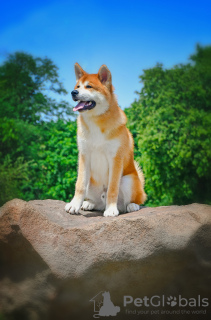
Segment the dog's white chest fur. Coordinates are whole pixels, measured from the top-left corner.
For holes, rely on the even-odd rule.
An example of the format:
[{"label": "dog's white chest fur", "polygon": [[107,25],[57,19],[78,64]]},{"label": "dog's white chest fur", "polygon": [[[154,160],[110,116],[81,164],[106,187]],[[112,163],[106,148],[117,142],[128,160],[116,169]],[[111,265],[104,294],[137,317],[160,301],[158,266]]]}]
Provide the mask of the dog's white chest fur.
[{"label": "dog's white chest fur", "polygon": [[109,163],[115,156],[120,145],[119,139],[107,139],[105,134],[101,131],[99,127],[93,123],[89,123],[89,121],[87,121],[88,126],[88,130],[84,129],[83,134],[78,137],[78,142],[79,148],[82,152],[86,156],[90,157],[90,163],[91,175],[94,180],[99,183],[106,187],[108,186],[109,170]]}]

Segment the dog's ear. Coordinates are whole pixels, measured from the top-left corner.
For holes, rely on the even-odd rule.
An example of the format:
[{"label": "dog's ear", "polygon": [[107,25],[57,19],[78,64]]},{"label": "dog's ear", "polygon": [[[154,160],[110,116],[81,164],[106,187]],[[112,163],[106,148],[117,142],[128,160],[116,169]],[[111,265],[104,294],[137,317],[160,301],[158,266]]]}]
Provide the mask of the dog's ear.
[{"label": "dog's ear", "polygon": [[107,67],[106,65],[102,65],[99,70],[98,73],[99,81],[100,79],[101,83],[109,87],[110,87],[112,82],[111,73]]},{"label": "dog's ear", "polygon": [[75,69],[76,80],[78,81],[85,73],[86,75],[86,73],[81,67],[78,63],[75,63],[74,67]]}]

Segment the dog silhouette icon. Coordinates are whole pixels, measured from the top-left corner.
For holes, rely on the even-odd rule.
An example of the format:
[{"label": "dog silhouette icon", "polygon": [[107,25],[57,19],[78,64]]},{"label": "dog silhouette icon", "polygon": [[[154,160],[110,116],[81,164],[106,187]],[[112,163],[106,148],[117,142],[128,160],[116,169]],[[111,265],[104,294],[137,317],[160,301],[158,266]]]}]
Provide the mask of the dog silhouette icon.
[{"label": "dog silhouette icon", "polygon": [[[94,311],[98,313],[94,314],[94,318],[105,317],[112,316],[116,316],[119,311],[120,313],[120,308],[119,306],[115,306],[111,300],[110,293],[105,291],[106,292],[101,292],[97,294],[94,298],[89,301],[94,301]],[[97,299],[102,301],[99,305],[99,302],[98,304],[100,307],[97,312],[95,305],[95,304],[97,301]],[[101,299],[102,297],[102,300]]]}]

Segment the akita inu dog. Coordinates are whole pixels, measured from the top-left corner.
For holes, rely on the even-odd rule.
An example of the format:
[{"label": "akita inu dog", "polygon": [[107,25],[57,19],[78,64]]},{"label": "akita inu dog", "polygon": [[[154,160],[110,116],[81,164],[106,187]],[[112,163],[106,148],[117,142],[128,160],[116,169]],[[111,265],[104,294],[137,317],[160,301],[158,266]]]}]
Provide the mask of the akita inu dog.
[{"label": "akita inu dog", "polygon": [[74,198],[65,206],[65,210],[72,214],[77,214],[80,209],[87,210],[104,210],[104,217],[111,216],[116,216],[121,212],[130,212],[139,210],[139,205],[144,203],[146,199],[146,195],[144,191],[144,177],[142,172],[134,160],[133,150],[134,146],[132,135],[126,127],[126,123],[127,119],[125,114],[119,107],[115,96],[113,92],[112,79],[111,74],[106,65],[102,65],[99,70],[98,74],[89,74],[82,69],[78,63],[75,63],[76,85],[73,91],[71,92],[73,100],[79,102],[73,110],[80,113],[77,120],[78,129],[77,132],[77,138],[79,153],[79,166]]}]

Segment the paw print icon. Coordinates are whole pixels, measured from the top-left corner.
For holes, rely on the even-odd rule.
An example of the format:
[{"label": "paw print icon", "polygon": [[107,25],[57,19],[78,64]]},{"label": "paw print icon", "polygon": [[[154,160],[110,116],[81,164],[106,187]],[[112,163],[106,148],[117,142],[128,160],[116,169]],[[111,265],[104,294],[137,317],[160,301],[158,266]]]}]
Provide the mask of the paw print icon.
[{"label": "paw print icon", "polygon": [[171,296],[167,298],[167,304],[173,307],[173,306],[177,305],[177,301],[176,297],[173,297]]}]

